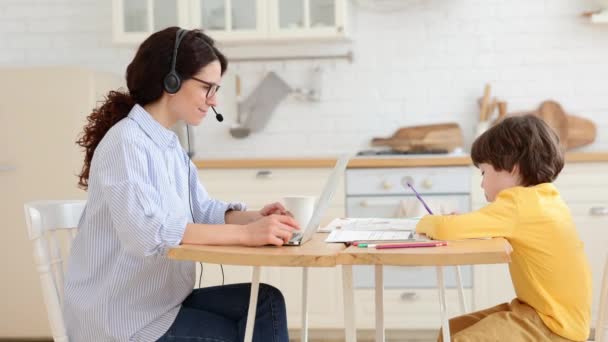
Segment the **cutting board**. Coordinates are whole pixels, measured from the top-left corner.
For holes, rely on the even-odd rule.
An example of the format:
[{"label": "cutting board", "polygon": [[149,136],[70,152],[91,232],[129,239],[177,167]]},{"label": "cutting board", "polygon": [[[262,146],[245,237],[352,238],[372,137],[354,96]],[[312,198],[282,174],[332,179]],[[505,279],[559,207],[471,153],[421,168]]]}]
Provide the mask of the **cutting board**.
[{"label": "cutting board", "polygon": [[445,123],[438,124],[415,126],[399,128],[391,137],[385,138],[373,138],[371,142],[373,146],[388,146],[395,150],[400,151],[426,150],[443,149],[451,152],[456,148],[463,147],[463,138],[460,126],[456,123]]},{"label": "cutting board", "polygon": [[564,148],[568,147],[567,143],[568,131],[568,116],[558,102],[550,100],[542,102],[537,111],[536,114],[546,122],[556,132],[560,139],[560,143]]},{"label": "cutting board", "polygon": [[589,119],[567,114],[558,102],[550,100],[542,102],[537,110],[524,112],[509,113],[510,116],[532,114],[540,117],[556,132],[560,139],[560,145],[566,149],[570,149],[587,145],[594,142],[597,134],[597,129],[594,123]]},{"label": "cutting board", "polygon": [[572,115],[568,115],[567,118],[568,129],[568,133],[566,141],[566,145],[568,149],[579,147],[593,143],[595,140],[597,132],[597,129],[595,125],[591,120]]}]

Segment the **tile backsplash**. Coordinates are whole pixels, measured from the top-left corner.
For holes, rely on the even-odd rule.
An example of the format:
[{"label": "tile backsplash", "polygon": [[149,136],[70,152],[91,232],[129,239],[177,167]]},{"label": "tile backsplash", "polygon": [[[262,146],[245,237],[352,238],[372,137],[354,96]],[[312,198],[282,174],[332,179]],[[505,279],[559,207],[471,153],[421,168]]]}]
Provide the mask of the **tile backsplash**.
[{"label": "tile backsplash", "polygon": [[[370,139],[375,136],[389,136],[400,126],[452,121],[460,124],[465,134],[466,146],[470,145],[478,115],[477,98],[482,95],[485,82],[492,84],[492,94],[508,102],[509,112],[535,109],[545,98],[559,101],[567,112],[592,119],[599,129],[596,143],[583,150],[608,150],[608,24],[591,24],[581,13],[599,8],[595,1],[549,0],[402,0],[406,5],[403,10],[394,12],[376,12],[361,8],[352,1],[349,19],[354,60],[296,61],[262,63],[244,62],[230,64],[230,75],[239,74],[245,96],[267,71],[274,71],[291,84],[298,85],[316,66],[322,69],[322,91],[320,101],[310,103],[290,97],[280,104],[263,131],[241,140],[232,138],[228,132],[234,117],[234,97],[225,93],[218,108],[227,118],[221,125],[211,115],[195,132],[196,158],[230,158],[327,156],[368,148]],[[122,74],[134,53],[135,48],[117,46],[111,43],[111,2],[88,0],[1,0],[0,5],[0,38],[4,46],[0,56],[0,66],[77,65]],[[227,81],[224,88],[233,86]]]}]

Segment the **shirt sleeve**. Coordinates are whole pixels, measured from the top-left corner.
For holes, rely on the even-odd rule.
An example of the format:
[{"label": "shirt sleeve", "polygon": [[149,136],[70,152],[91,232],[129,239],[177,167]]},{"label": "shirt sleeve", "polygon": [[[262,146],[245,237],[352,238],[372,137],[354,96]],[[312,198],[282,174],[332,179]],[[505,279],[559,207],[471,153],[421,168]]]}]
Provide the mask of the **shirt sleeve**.
[{"label": "shirt sleeve", "polygon": [[446,240],[454,240],[471,238],[494,237],[503,237],[508,238],[512,236],[514,228],[516,225],[516,207],[515,197],[513,191],[507,190],[499,193],[495,201],[477,211],[465,214],[457,215],[427,215],[423,217],[417,225],[416,230],[419,233],[423,233],[435,239]]},{"label": "shirt sleeve", "polygon": [[226,202],[211,198],[206,190],[201,183],[198,177],[198,173],[196,165],[185,155],[190,165],[189,180],[190,188],[189,190],[192,195],[192,207],[194,219],[196,223],[211,224],[225,224],[225,213],[229,210],[243,211],[247,209],[245,203],[233,202],[235,203]]},{"label": "shirt sleeve", "polygon": [[171,211],[169,206],[162,206],[162,194],[152,185],[151,178],[154,174],[152,163],[145,149],[140,143],[123,141],[116,144],[111,150],[107,150],[100,157],[100,167],[102,195],[109,207],[110,215],[119,239],[127,251],[135,255],[147,256],[160,254],[165,255],[169,248],[179,245],[183,237],[187,221],[187,217],[184,211]]}]

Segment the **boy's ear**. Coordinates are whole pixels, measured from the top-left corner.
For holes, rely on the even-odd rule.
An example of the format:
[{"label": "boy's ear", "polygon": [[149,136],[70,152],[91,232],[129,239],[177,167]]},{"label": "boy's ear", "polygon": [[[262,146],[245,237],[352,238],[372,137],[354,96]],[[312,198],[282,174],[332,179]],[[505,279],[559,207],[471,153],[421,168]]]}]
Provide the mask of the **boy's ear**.
[{"label": "boy's ear", "polygon": [[511,176],[516,177],[518,180],[518,182],[521,182],[521,176],[520,169],[518,164],[514,165],[512,170],[510,172]]},{"label": "boy's ear", "polygon": [[515,164],[510,172],[511,175],[519,175],[519,165],[517,164]]}]

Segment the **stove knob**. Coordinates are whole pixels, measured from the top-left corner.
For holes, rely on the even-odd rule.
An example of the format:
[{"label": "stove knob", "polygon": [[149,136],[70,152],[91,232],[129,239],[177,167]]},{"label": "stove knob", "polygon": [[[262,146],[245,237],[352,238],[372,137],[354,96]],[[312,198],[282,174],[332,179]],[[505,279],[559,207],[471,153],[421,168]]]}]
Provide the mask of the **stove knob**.
[{"label": "stove knob", "polygon": [[433,186],[433,183],[431,179],[425,179],[422,184],[424,188],[429,189]]},{"label": "stove knob", "polygon": [[406,176],[401,179],[401,180],[403,188],[407,189],[409,192],[410,190],[408,186],[408,183],[414,186],[414,179],[410,176]]},{"label": "stove knob", "polygon": [[393,185],[388,181],[384,181],[382,184],[382,188],[386,190],[389,190],[393,188]]}]

